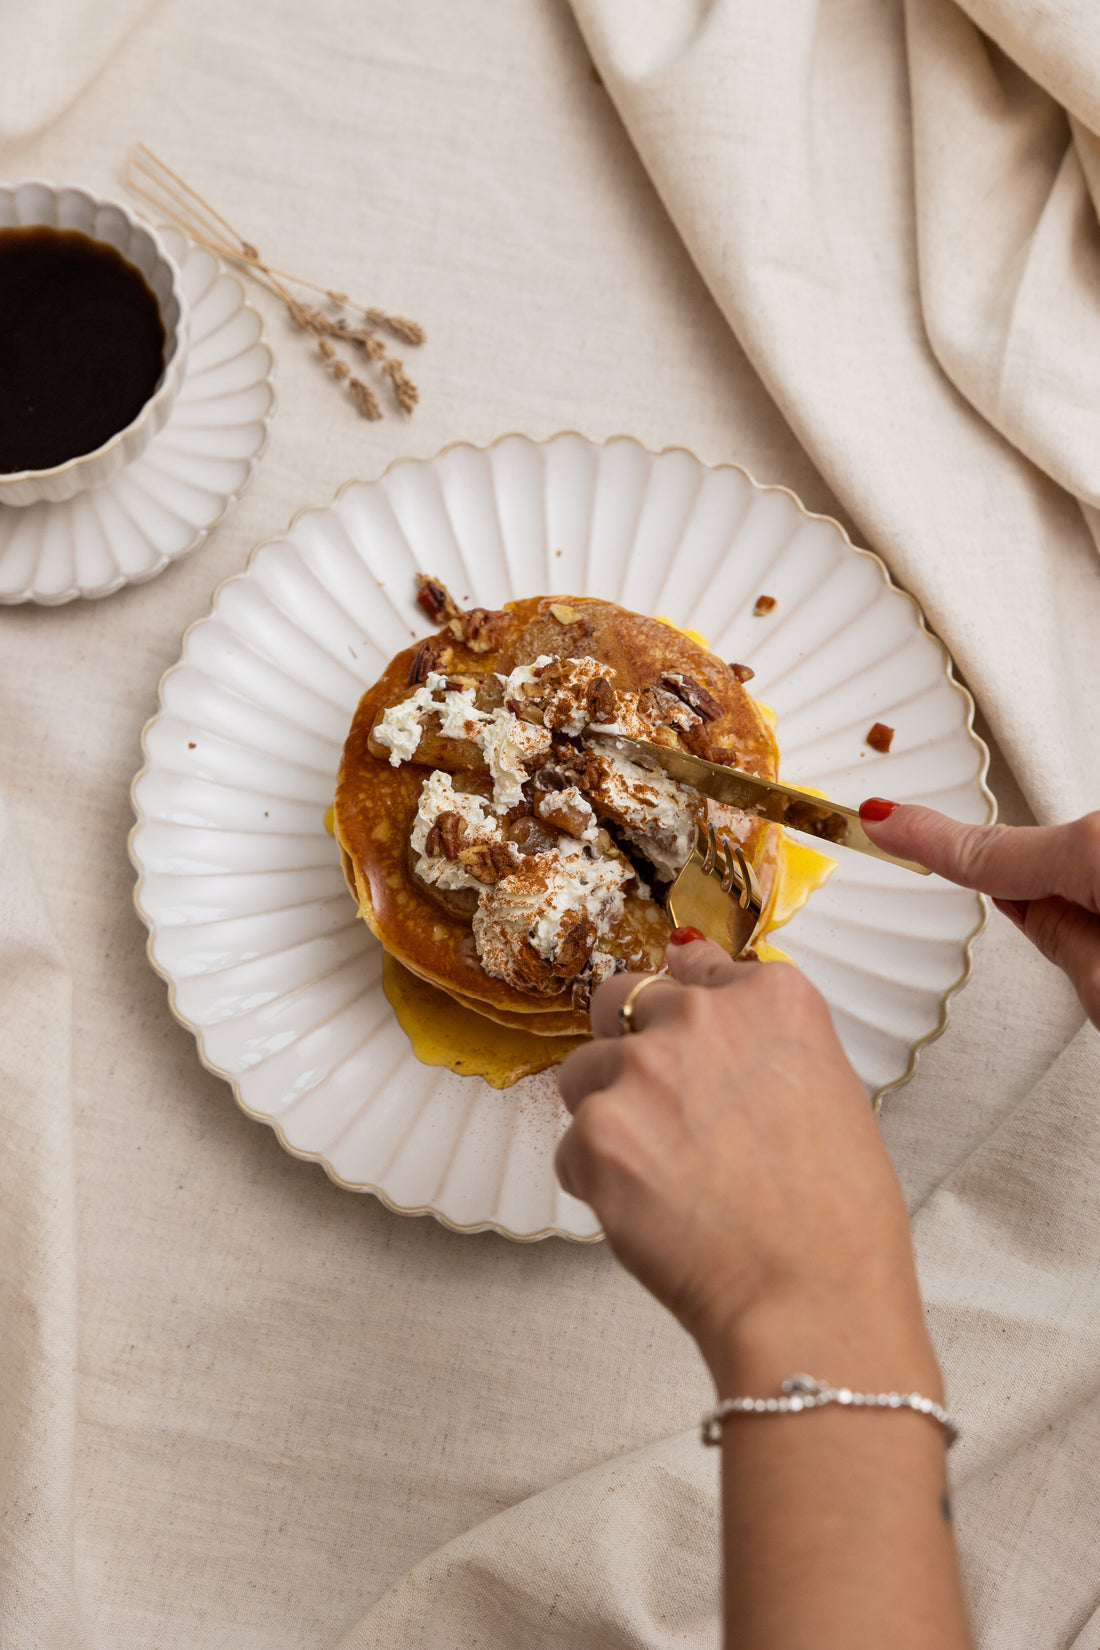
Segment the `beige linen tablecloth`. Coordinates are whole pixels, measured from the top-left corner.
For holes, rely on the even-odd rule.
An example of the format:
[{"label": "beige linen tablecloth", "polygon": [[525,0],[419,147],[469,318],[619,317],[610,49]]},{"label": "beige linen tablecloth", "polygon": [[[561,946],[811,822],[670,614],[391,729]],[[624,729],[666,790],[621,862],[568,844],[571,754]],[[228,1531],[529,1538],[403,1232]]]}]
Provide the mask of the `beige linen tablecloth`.
[{"label": "beige linen tablecloth", "polygon": [[[461,1237],[340,1191],[241,1115],[170,1016],[130,905],[128,785],[158,680],[214,585],[297,508],[404,453],[568,426],[734,459],[841,517],[888,560],[956,653],[1004,754],[993,774],[1005,818],[1064,817],[1098,801],[1100,564],[1089,528],[1097,523],[1097,99],[1100,20],[1084,2],[945,4],[576,1],[601,85],[570,13],[548,0],[349,5],[165,0],[145,10],[71,2],[51,77],[34,7],[0,54],[0,171],[115,187],[125,144],[141,137],[182,170],[274,261],[422,319],[431,337],[414,368],[424,400],[413,421],[357,422],[275,311],[264,308],[280,365],[280,414],[253,489],[205,547],[154,582],[93,605],[0,611],[0,1085],[0,1644],[13,1650],[370,1650],[712,1646],[718,1638],[714,1461],[688,1432],[710,1394],[694,1348],[602,1249]],[[910,1200],[930,1316],[965,1433],[955,1460],[957,1523],[981,1645],[1100,1647],[1100,1401],[1100,1132],[1097,1043],[1067,987],[996,917],[946,1033],[883,1122]],[[97,41],[103,69],[71,106],[65,42]]]}]

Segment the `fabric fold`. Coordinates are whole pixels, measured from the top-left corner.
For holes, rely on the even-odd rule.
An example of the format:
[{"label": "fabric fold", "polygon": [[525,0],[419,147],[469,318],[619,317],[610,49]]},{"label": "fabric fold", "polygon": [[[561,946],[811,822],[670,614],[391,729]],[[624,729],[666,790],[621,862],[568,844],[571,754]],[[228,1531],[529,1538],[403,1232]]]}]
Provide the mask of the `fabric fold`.
[{"label": "fabric fold", "polygon": [[[914,1240],[930,1324],[962,1435],[950,1465],[963,1568],[980,1650],[1034,1650],[1041,1645],[1085,1650],[1100,1601],[1095,1562],[1095,1508],[1100,1498],[1100,1260],[1093,1238],[1100,1225],[1100,1035],[1087,1026],[1017,1108],[944,1181],[914,1219]],[[595,1650],[714,1650],[720,1641],[717,1585],[720,1524],[715,1456],[692,1431],[599,1466],[487,1521],[433,1554],[394,1587],[341,1642],[338,1650],[449,1650],[476,1643],[478,1650]]]},{"label": "fabric fold", "polygon": [[[968,143],[979,117],[990,61],[971,25],[945,0],[918,0],[911,19],[921,52],[907,54],[906,11],[867,0],[786,8],[782,19],[747,0],[719,0],[703,14],[685,0],[650,33],[619,0],[575,0],[575,13],[631,138],[711,292],[785,416],[868,541],[918,599],[952,650],[1039,818],[1070,817],[1099,797],[1094,753],[1100,742],[1097,690],[1076,674],[1100,628],[1100,563],[1084,515],[1095,489],[1091,410],[1078,407],[1100,342],[1090,278],[1096,222],[1080,224],[1081,170],[1069,163],[1059,193],[1058,111],[1048,112],[1038,89],[1023,97],[1013,139],[1026,142],[1029,117],[1040,129],[1031,205],[1013,189],[995,239],[959,241],[959,224],[983,188]],[[1028,252],[1027,316],[983,317],[968,352],[954,342],[1010,252],[1012,233],[1025,238]],[[931,146],[918,173],[949,197],[951,213],[919,216],[913,169],[922,136]],[[967,45],[973,73],[959,60],[942,94],[934,82],[956,35]],[[1036,677],[1053,684],[1053,703],[1075,705],[1074,716],[1054,716],[1026,690]],[[1030,450],[1082,493],[1064,492],[1026,456]],[[1078,244],[1046,246],[1069,226],[1085,237],[1086,267]],[[922,308],[921,265],[930,271],[934,320]],[[957,382],[949,379],[929,345],[938,333]],[[956,385],[982,386],[980,407],[967,400]],[[985,273],[979,280],[967,266],[979,254]],[[996,121],[989,117],[986,150],[996,140]],[[1055,433],[1057,394],[1066,428]]]},{"label": "fabric fold", "polygon": [[0,58],[0,146],[26,138],[44,128],[66,108],[103,67],[149,7],[151,0],[9,0],[4,16],[4,48]]},{"label": "fabric fold", "polygon": [[703,1449],[696,1431],[642,1449],[603,1464],[531,1498],[451,1542],[408,1573],[340,1643],[339,1650],[458,1650],[469,1645],[485,1650],[574,1650],[589,1646],[607,1650],[706,1650],[716,1645],[719,1608],[717,1451]]}]

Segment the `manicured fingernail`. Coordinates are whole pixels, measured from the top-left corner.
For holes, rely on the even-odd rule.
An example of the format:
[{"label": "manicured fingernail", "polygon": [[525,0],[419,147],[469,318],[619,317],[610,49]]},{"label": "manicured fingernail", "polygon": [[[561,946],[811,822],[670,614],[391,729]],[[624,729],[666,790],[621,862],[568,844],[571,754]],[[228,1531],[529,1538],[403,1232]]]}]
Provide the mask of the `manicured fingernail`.
[{"label": "manicured fingernail", "polygon": [[1016,901],[993,899],[993,905],[1022,931],[1025,929],[1029,901]]},{"label": "manicured fingernail", "polygon": [[862,802],[859,806],[859,813],[862,820],[873,822],[880,822],[886,819],[895,811],[899,804],[881,797],[871,797]]},{"label": "manicured fingernail", "polygon": [[695,927],[689,925],[675,928],[669,938],[669,943],[677,945],[685,945],[692,942],[705,940],[706,936]]}]

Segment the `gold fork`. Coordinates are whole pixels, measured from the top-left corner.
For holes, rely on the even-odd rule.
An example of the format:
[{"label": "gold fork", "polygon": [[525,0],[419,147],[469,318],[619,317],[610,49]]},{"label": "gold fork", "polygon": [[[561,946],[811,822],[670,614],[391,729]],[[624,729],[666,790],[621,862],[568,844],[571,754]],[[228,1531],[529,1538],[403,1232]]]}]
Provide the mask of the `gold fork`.
[{"label": "gold fork", "polygon": [[675,927],[694,926],[736,958],[751,944],[762,915],[763,896],[755,872],[740,847],[732,846],[727,839],[718,837],[712,824],[697,823],[695,841],[691,855],[669,890],[665,906]]}]

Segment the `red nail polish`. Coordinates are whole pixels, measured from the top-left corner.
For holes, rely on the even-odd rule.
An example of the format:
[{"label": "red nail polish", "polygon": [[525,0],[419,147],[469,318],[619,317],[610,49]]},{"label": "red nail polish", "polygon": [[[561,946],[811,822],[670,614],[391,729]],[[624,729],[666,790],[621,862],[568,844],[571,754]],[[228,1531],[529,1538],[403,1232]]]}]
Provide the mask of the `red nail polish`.
[{"label": "red nail polish", "polygon": [[899,804],[880,797],[871,797],[862,802],[859,806],[859,813],[862,820],[873,822],[880,822],[886,819],[895,811]]},{"label": "red nail polish", "polygon": [[676,927],[670,935],[669,944],[682,945],[697,941],[704,941],[706,937],[701,931],[691,925]]},{"label": "red nail polish", "polygon": [[1023,932],[1030,901],[1017,901],[994,899],[993,904],[1000,911]]}]

